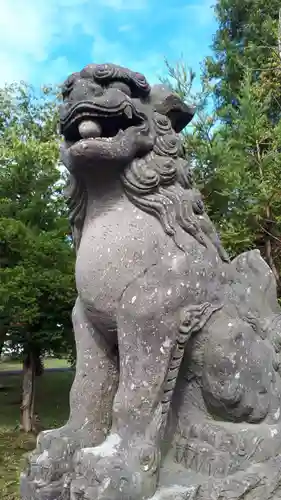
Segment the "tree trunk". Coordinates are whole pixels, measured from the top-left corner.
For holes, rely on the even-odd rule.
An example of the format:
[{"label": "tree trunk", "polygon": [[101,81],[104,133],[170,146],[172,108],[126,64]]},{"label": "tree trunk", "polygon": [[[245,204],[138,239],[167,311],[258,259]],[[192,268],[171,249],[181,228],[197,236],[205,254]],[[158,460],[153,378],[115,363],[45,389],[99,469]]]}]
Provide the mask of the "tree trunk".
[{"label": "tree trunk", "polygon": [[279,14],[278,31],[278,49],[280,60],[281,58],[281,9],[279,9]]},{"label": "tree trunk", "polygon": [[35,381],[36,365],[33,353],[29,352],[25,357],[23,364],[23,391],[22,395],[21,416],[21,429],[26,433],[34,431],[34,412],[35,390]]},{"label": "tree trunk", "polygon": [[272,247],[272,235],[273,227],[271,210],[269,206],[266,208],[267,226],[266,224],[265,239],[265,256],[266,260],[272,271],[276,280],[278,291],[279,293],[280,291],[280,274],[275,264],[273,256]]},{"label": "tree trunk", "polygon": [[3,347],[4,345],[4,340],[5,342],[4,338],[2,339],[0,335],[0,359],[1,359]]},{"label": "tree trunk", "polygon": [[2,351],[4,344],[6,336],[6,332],[7,333],[5,328],[0,328],[0,357],[1,359]]}]

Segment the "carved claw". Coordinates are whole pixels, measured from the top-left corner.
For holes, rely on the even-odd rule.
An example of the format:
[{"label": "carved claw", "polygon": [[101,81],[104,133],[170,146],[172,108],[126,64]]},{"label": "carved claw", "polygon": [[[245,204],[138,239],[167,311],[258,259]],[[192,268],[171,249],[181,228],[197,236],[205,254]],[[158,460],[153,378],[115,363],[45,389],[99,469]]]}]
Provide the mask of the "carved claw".
[{"label": "carved claw", "polygon": [[[86,433],[84,435],[66,426],[56,430],[42,432],[38,437],[36,450],[26,457],[25,466],[25,472],[22,476],[21,481],[22,489],[30,488],[36,490],[36,500],[48,498],[52,499],[53,491],[55,495],[60,495],[60,500],[69,500],[69,492],[73,469],[73,457],[76,449],[81,449],[87,439]],[[30,496],[29,493],[27,497],[23,495],[23,500],[29,500]],[[46,490],[49,496],[46,497]]]},{"label": "carved claw", "polygon": [[140,500],[143,498],[148,498],[155,493],[160,459],[158,451],[155,446],[148,444],[140,447],[140,443],[122,442],[118,435],[112,433],[101,446],[90,448],[85,448],[77,452],[74,458],[75,474],[79,477],[79,481],[75,480],[71,486],[71,494],[74,499],[88,500],[112,500],[120,497],[130,500]]}]

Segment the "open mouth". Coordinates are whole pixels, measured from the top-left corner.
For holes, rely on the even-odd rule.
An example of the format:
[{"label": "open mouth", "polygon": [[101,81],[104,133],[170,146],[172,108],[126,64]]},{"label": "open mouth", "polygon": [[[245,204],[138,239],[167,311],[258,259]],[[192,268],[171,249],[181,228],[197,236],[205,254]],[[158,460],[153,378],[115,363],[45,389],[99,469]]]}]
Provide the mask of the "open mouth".
[{"label": "open mouth", "polygon": [[133,107],[129,104],[124,105],[121,110],[98,109],[95,105],[87,102],[75,106],[68,115],[66,119],[61,122],[61,130],[67,143],[72,144],[84,139],[92,139],[110,141],[115,140],[121,137],[128,128],[132,127],[138,127],[145,128],[145,124],[143,116],[137,113]]}]

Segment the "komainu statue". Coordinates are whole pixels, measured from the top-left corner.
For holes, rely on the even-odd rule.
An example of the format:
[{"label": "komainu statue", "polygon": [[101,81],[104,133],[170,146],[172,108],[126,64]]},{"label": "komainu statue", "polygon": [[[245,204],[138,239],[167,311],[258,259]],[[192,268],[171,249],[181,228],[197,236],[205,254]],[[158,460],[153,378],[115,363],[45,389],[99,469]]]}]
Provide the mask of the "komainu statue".
[{"label": "komainu statue", "polygon": [[179,134],[193,118],[194,111],[163,85],[150,87],[143,75],[112,64],[99,65],[91,64],[67,79],[64,85],[60,124],[63,137],[62,159],[70,174],[69,191],[70,216],[77,256],[76,267],[77,300],[73,310],[73,324],[77,346],[76,374],[70,396],[70,416],[65,426],[59,429],[42,432],[21,476],[21,500],[274,500],[281,498],[281,381],[280,374],[281,312],[277,302],[275,281],[272,272],[257,251],[246,252],[231,261],[222,246],[215,229],[207,215],[199,192],[194,185],[191,168],[183,157]]}]

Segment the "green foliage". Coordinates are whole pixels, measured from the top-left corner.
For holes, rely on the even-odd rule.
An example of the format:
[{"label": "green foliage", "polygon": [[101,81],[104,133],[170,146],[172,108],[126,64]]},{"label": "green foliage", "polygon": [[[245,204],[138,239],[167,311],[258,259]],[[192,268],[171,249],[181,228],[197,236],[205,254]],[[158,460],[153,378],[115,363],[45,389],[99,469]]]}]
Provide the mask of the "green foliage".
[{"label": "green foliage", "polygon": [[57,123],[57,103],[52,89],[44,89],[39,96],[31,87],[25,84],[7,86],[0,90],[0,276],[0,331],[9,334],[10,341],[23,346],[26,353],[31,349],[41,352],[48,350],[59,352],[67,350],[72,341],[70,314],[75,294],[73,271],[74,257],[69,238],[69,227],[66,215],[66,208],[62,194],[63,182],[59,165]]},{"label": "green foliage", "polygon": [[167,59],[165,61],[166,67],[168,71],[168,77],[160,79],[163,83],[169,87],[178,94],[180,98],[187,102],[191,101],[191,104],[194,104],[194,96],[192,92],[192,88],[196,75],[191,68],[188,68],[182,60],[178,61],[175,66],[171,65]]},{"label": "green foliage", "polygon": [[[215,7],[215,12],[218,23],[218,29],[214,37],[213,46],[213,55],[205,60],[204,78],[209,85],[212,81],[217,112],[224,111],[224,107],[230,104],[236,105],[236,94],[239,90],[245,68],[251,71],[252,78],[255,82],[264,80],[264,83],[269,80],[271,89],[277,75],[273,76],[280,65],[277,40],[280,1],[274,0],[269,1],[264,0],[217,0]],[[277,83],[271,97],[271,110],[274,115],[276,108],[274,104],[276,99],[280,100],[280,87]]]},{"label": "green foliage", "polygon": [[[218,0],[215,9],[219,26],[214,38],[212,57],[206,59],[203,68],[202,83],[203,91],[201,97],[195,96],[199,106],[192,128],[184,135],[184,149],[192,165],[211,217],[217,226],[224,244],[232,256],[257,246],[272,268],[280,288],[281,210],[280,200],[281,188],[281,162],[280,149],[281,127],[281,83],[280,74],[281,64],[278,48],[278,21],[280,5],[276,1],[268,2],[264,0]],[[169,79],[176,92],[183,89],[182,83],[191,72],[185,71],[179,65],[175,72],[168,66]],[[187,94],[181,96],[190,102],[190,89],[186,83]]]}]

